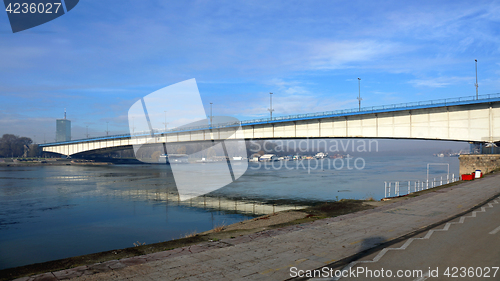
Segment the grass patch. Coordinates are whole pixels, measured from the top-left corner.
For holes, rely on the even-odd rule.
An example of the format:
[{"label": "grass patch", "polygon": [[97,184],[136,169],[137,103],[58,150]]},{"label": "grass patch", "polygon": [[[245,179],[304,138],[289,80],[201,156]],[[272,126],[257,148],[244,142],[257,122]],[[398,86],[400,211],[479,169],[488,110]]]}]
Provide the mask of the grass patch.
[{"label": "grass patch", "polygon": [[222,222],[221,224],[214,227],[213,232],[219,232],[223,231],[226,226],[225,222]]},{"label": "grass patch", "polygon": [[197,235],[197,231],[195,229],[194,231],[187,233],[181,236],[181,238],[188,238],[195,237]]}]

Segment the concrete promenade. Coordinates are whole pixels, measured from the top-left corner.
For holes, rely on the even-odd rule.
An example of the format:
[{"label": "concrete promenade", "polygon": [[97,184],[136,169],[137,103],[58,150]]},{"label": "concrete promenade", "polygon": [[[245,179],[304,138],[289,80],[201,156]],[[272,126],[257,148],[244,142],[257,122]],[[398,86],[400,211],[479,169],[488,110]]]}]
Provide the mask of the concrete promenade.
[{"label": "concrete promenade", "polygon": [[407,234],[451,218],[476,206],[500,194],[500,174],[493,174],[482,179],[463,183],[447,188],[361,212],[273,230],[223,240],[146,255],[85,266],[57,272],[52,272],[17,280],[62,280],[72,278],[76,280],[284,280],[290,278],[290,267],[295,267],[299,270],[309,270],[316,269]]}]

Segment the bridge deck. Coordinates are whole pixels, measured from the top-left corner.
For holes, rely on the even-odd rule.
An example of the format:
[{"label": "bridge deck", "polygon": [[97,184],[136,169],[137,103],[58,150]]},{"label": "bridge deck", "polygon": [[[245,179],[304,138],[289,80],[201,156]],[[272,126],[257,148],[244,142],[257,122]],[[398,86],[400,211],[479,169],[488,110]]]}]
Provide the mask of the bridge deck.
[{"label": "bridge deck", "polygon": [[[463,97],[425,101],[387,105],[350,109],[304,114],[290,115],[271,118],[265,118],[249,120],[233,123],[218,124],[215,126],[202,126],[178,129],[174,128],[166,131],[162,130],[155,130],[154,135],[174,134],[188,132],[200,131],[234,127],[243,126],[241,127],[269,124],[277,124],[286,122],[301,121],[329,118],[376,114],[379,113],[387,113],[399,111],[404,111],[465,105],[470,105],[497,102],[500,102],[500,93],[495,94],[480,95],[478,99],[474,96]],[[87,142],[102,141],[132,138],[131,134],[114,135],[74,140],[69,141],[49,143],[39,145],[44,147]],[[151,135],[151,132],[136,133],[133,137],[147,136]]]}]

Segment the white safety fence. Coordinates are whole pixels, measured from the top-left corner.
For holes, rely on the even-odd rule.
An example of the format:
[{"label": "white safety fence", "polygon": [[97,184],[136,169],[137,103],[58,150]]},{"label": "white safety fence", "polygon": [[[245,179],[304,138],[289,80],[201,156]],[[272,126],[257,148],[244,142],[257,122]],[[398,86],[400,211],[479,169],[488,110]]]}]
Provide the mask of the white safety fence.
[{"label": "white safety fence", "polygon": [[421,181],[417,180],[403,181],[394,181],[384,182],[385,186],[385,198],[396,197],[410,194],[414,192],[436,187],[444,184],[448,184],[460,180],[453,175],[455,174],[451,174],[451,178],[449,174],[445,177],[435,178]]}]

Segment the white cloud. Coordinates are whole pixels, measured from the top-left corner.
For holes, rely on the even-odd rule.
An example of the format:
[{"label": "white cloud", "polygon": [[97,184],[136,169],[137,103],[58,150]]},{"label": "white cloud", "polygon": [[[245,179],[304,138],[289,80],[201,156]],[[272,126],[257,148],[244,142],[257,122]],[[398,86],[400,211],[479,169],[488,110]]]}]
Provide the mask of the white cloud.
[{"label": "white cloud", "polygon": [[310,44],[310,63],[312,68],[317,69],[330,69],[349,68],[351,63],[367,62],[376,60],[380,60],[389,55],[402,52],[403,48],[398,43],[390,42],[380,42],[372,40],[364,40],[360,41],[329,41],[317,42]]},{"label": "white cloud", "polygon": [[409,83],[412,84],[417,87],[423,87],[440,88],[445,87],[449,85],[466,84],[474,83],[474,77],[436,77],[438,78],[418,79],[410,80]]}]

